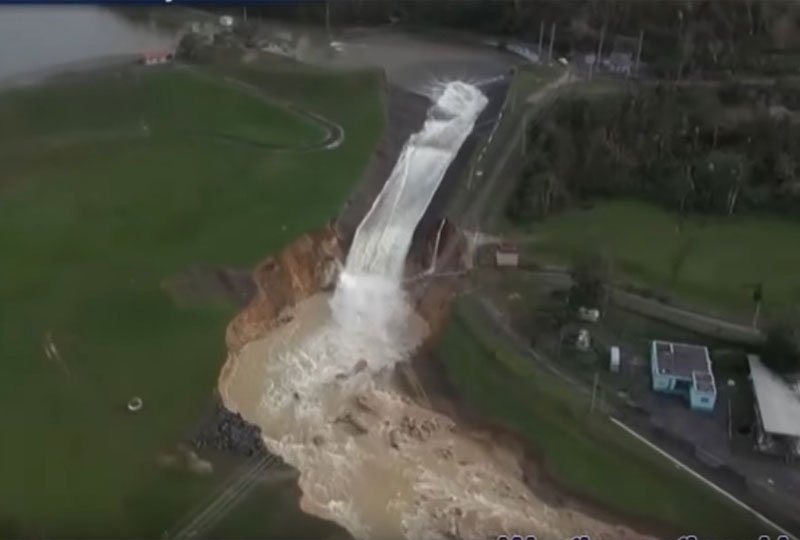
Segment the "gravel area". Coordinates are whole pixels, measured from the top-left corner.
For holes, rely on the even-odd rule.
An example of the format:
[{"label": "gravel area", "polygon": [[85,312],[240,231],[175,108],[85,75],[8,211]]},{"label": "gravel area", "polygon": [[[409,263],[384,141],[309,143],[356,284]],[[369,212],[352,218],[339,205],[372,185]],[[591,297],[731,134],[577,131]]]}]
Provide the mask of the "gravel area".
[{"label": "gravel area", "polygon": [[232,413],[223,406],[219,399],[215,398],[213,408],[191,437],[190,444],[197,450],[210,448],[248,457],[261,453],[266,451],[261,437],[259,428],[246,422],[238,413]]}]

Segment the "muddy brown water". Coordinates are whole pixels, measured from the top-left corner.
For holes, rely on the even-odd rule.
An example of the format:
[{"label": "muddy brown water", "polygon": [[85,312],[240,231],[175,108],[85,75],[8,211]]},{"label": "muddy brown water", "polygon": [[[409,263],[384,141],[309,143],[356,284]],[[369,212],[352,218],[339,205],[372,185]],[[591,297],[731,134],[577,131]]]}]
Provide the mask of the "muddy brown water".
[{"label": "muddy brown water", "polygon": [[563,511],[575,511],[607,523],[622,523],[636,530],[662,538],[677,537],[681,532],[665,523],[609,509],[596,501],[563,485],[547,471],[532,445],[512,428],[498,421],[490,419],[476,410],[474,406],[466,402],[449,379],[446,368],[440,358],[433,352],[413,357],[411,364],[422,386],[429,397],[432,409],[448,416],[465,432],[510,449],[521,463],[525,484],[541,499],[548,504]]}]

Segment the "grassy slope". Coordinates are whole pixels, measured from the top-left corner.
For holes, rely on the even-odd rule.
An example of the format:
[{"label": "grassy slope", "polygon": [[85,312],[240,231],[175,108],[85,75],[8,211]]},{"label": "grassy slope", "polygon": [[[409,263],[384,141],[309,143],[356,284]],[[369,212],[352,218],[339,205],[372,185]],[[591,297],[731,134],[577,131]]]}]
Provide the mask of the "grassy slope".
[{"label": "grassy slope", "polygon": [[221,81],[199,78],[187,70],[161,69],[150,71],[126,68],[94,76],[95,84],[89,84],[89,79],[79,83],[73,78],[66,78],[44,86],[6,92],[0,104],[0,137],[6,140],[25,141],[30,138],[37,143],[40,137],[68,136],[82,131],[136,129],[144,119],[154,131],[197,130],[211,131],[216,130],[231,134],[250,136],[265,143],[281,143],[289,146],[322,139],[323,135],[317,127],[283,109],[266,107],[262,102],[251,96],[239,95],[233,100],[231,90]]},{"label": "grassy slope", "polygon": [[760,529],[757,524],[718,496],[683,473],[678,472],[662,458],[631,438],[599,414],[589,416],[587,400],[556,376],[517,354],[492,335],[471,305],[462,303],[444,335],[440,348],[440,354],[460,398],[473,410],[519,433],[530,443],[551,477],[570,491],[591,499],[612,510],[663,525],[677,534],[689,531],[706,536],[733,538],[755,538]]},{"label": "grassy slope", "polygon": [[[230,89],[176,72],[155,70],[141,74],[141,83],[130,84],[128,72],[0,95],[0,144],[11,147],[45,136],[69,137],[86,131],[131,129],[143,116],[153,127],[153,139],[114,139],[29,154],[0,155],[3,177],[0,181],[0,307],[0,345],[4,358],[0,389],[0,407],[3,411],[3,443],[0,447],[0,523],[26,531],[44,531],[61,536],[156,536],[214,482],[160,471],[152,464],[158,451],[172,448],[208,401],[224,352],[223,331],[235,308],[179,309],[171,304],[159,286],[163,279],[194,264],[250,264],[287,244],[293,237],[330,219],[358,179],[382,126],[379,78],[370,73],[339,75],[270,72],[239,73],[255,80],[281,81],[283,93],[296,102],[342,123],[348,138],[337,151],[298,155],[268,153],[256,149],[183,136],[181,130],[206,127],[222,131],[246,130],[250,135],[289,145],[319,140],[321,130],[283,110],[270,107]],[[42,340],[51,331],[69,369],[69,376],[43,355]],[[124,403],[135,394],[144,398],[145,410],[134,418],[124,412]]]},{"label": "grassy slope", "polygon": [[[677,216],[645,203],[620,200],[600,202],[591,210],[577,210],[555,215],[528,229],[542,240],[529,246],[535,253],[550,253],[566,261],[575,253],[590,250],[609,250],[620,269],[634,277],[657,286],[673,288],[679,295],[734,309],[749,309],[752,305],[750,284],[762,281],[765,285],[765,302],[767,306],[780,307],[800,303],[800,279],[797,274],[800,263],[800,253],[796,248],[800,232],[800,224],[777,218],[749,217],[692,219],[685,221],[682,234],[677,232]],[[685,261],[674,284],[670,277],[672,261],[681,249],[688,249]]]}]

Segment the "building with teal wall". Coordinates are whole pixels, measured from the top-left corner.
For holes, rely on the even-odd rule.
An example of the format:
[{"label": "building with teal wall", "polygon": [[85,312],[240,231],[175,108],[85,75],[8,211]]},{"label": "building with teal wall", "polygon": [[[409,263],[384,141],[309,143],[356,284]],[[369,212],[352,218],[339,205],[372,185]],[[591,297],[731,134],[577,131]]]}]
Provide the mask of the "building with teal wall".
[{"label": "building with teal wall", "polygon": [[713,411],[717,394],[710,356],[707,348],[703,346],[675,343],[663,341],[653,341],[651,345],[651,359],[652,389],[657,392],[682,396],[687,400],[692,410],[707,411]]}]

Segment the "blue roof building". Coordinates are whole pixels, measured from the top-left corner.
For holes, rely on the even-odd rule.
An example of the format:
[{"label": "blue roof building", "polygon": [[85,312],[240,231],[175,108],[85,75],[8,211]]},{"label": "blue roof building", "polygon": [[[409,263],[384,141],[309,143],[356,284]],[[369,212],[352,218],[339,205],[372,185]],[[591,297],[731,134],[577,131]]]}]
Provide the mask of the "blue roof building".
[{"label": "blue roof building", "polygon": [[717,392],[708,349],[702,346],[674,343],[662,341],[653,341],[651,345],[651,361],[652,383],[653,390],[658,392],[683,396],[688,402],[692,410],[707,411],[713,411],[715,405]]}]

